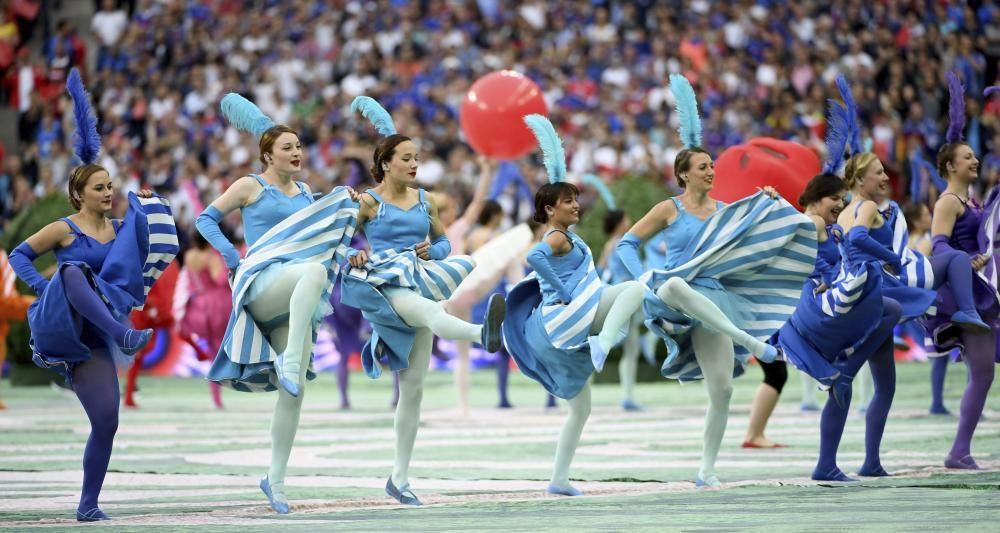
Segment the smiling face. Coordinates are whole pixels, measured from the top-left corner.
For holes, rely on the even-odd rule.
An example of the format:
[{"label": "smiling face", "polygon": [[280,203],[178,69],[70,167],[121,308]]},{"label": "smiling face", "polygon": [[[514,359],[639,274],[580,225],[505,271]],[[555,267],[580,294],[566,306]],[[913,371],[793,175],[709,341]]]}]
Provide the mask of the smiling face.
[{"label": "smiling face", "polygon": [[297,135],[289,132],[283,132],[276,138],[270,151],[265,153],[265,158],[269,168],[273,168],[278,172],[282,174],[293,174],[299,172],[302,167],[304,153],[301,144]]},{"label": "smiling face", "polygon": [[963,184],[967,185],[975,182],[978,177],[979,161],[971,147],[965,144],[959,144],[954,151],[954,157],[948,165],[949,172],[948,175],[953,177]]},{"label": "smiling face", "polygon": [[550,224],[561,226],[570,226],[578,223],[580,219],[579,212],[579,203],[575,194],[567,193],[562,195],[554,205],[545,207],[549,220]]},{"label": "smiling face", "polygon": [[842,192],[831,196],[824,197],[811,206],[811,211],[822,218],[827,225],[836,223],[840,214],[845,206],[844,197],[846,193]]},{"label": "smiling face", "polygon": [[415,143],[409,140],[404,140],[395,146],[392,156],[384,165],[385,174],[388,181],[399,184],[403,184],[407,186],[413,186],[416,182],[416,177],[419,164],[419,154]]},{"label": "smiling face", "polygon": [[694,192],[707,192],[712,190],[714,182],[715,172],[714,162],[709,154],[698,152],[692,154],[688,162],[687,168],[681,171],[680,175],[685,183],[685,188]]},{"label": "smiling face", "polygon": [[890,192],[889,187],[890,181],[880,160],[876,159],[866,168],[859,181],[860,192],[866,197],[877,202],[889,197]]}]

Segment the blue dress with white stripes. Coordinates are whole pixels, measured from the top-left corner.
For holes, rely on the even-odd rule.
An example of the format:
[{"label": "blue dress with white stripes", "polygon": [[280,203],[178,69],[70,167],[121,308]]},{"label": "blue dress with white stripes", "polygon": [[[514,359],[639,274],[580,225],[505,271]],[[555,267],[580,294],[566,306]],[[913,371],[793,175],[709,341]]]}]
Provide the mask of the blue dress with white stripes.
[{"label": "blue dress with white stripes", "polygon": [[113,339],[99,331],[73,309],[66,296],[62,278],[62,268],[71,264],[79,267],[115,318],[124,322],[132,309],[141,309],[152,285],[177,254],[178,243],[171,211],[167,202],[158,197],[140,199],[131,192],[128,197],[129,207],[122,222],[112,221],[117,234],[111,242],[101,243],[86,235],[68,219],[63,219],[70,227],[76,238],[68,247],[54,250],[59,267],[44,291],[28,309],[28,320],[31,331],[31,344],[35,365],[56,371],[69,382],[74,366],[89,359],[93,350],[106,349],[120,368],[132,359],[120,351]]},{"label": "blue dress with white stripes", "polygon": [[407,369],[415,335],[414,328],[406,324],[393,309],[383,291],[393,287],[410,289],[431,300],[438,301],[446,300],[476,265],[470,256],[458,255],[439,260],[423,260],[416,255],[415,247],[426,239],[430,230],[430,213],[424,190],[420,189],[417,203],[406,210],[386,202],[373,190],[366,191],[379,203],[375,216],[365,223],[365,233],[372,251],[366,264],[357,268],[348,266],[342,279],[342,303],[360,309],[372,326],[372,336],[362,349],[362,363],[367,375],[375,380],[382,372],[380,360],[387,356],[390,369],[396,371]]},{"label": "blue dress with white stripes", "polygon": [[[734,324],[762,341],[770,338],[791,316],[798,301],[802,285],[814,268],[817,246],[815,224],[782,199],[772,199],[761,192],[719,209],[704,221],[686,212],[678,199],[673,199],[678,209],[678,218],[665,230],[668,247],[666,266],[646,273],[640,279],[649,287],[643,304],[647,327],[664,340],[669,354],[660,369],[663,377],[685,381],[702,379],[702,371],[694,355],[690,334],[694,327],[704,327],[700,322],[661,301],[654,292],[667,280],[675,276],[684,279],[692,288],[713,301]],[[742,374],[750,354],[743,346],[734,346],[734,377]]]},{"label": "blue dress with white stripes", "polygon": [[587,382],[594,369],[587,338],[594,322],[597,308],[604,286],[598,276],[590,250],[581,238],[570,231],[571,251],[565,255],[549,258],[552,268],[573,298],[568,304],[560,303],[559,291],[532,273],[516,286],[507,296],[507,315],[503,324],[504,341],[508,352],[516,361],[522,373],[540,383],[551,394],[566,399],[574,398]]}]

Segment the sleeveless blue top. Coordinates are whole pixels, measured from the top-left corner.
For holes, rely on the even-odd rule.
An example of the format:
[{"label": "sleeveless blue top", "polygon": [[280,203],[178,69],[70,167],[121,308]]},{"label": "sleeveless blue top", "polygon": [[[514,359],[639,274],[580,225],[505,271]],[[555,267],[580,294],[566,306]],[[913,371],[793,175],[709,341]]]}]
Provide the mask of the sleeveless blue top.
[{"label": "sleeveless blue top", "polygon": [[[549,255],[547,257],[554,273],[567,288],[571,292],[579,281],[581,265],[588,257],[580,247],[585,245],[581,239],[572,232],[564,232],[572,247],[567,254],[561,256]],[[560,300],[559,292],[543,278],[539,276],[538,281],[544,304],[550,304]],[[551,230],[544,235],[543,239],[553,232],[562,230]]]},{"label": "sleeveless blue top", "polygon": [[379,202],[376,216],[365,223],[365,234],[373,253],[391,249],[412,247],[426,239],[430,231],[430,217],[424,189],[419,189],[419,200],[415,205],[406,210],[386,202],[373,190],[365,191]]},{"label": "sleeveless blue top", "polygon": [[[681,202],[675,196],[672,200],[678,211],[678,215],[672,224],[666,227],[662,232],[667,244],[665,263],[662,269],[669,270],[677,267],[683,251],[708,220],[702,220],[686,211]],[[717,211],[725,205],[720,201],[716,201]]]},{"label": "sleeveless blue top", "polygon": [[267,182],[257,174],[251,174],[260,183],[263,189],[255,202],[240,209],[244,226],[244,238],[249,248],[263,235],[270,229],[296,212],[312,203],[313,199],[301,182],[295,182],[299,189],[299,194],[289,197],[275,186]]},{"label": "sleeveless blue top", "polygon": [[[69,261],[86,263],[95,273],[99,273],[115,239],[102,243],[82,232],[79,227],[68,218],[59,219],[68,224],[76,239],[67,246],[54,250],[55,257],[60,264]],[[116,236],[120,225],[118,220],[111,220]]]},{"label": "sleeveless blue top", "polygon": [[[894,209],[890,208],[887,212],[880,212],[884,221],[882,225],[876,228],[870,228],[868,233],[870,237],[890,251],[893,251],[893,223],[896,213]],[[881,259],[870,254],[854,246],[849,239],[845,239],[844,248],[844,259],[851,270],[854,270],[862,266],[865,262],[874,261],[881,261]],[[860,202],[855,209],[855,219],[859,209],[862,204]]]},{"label": "sleeveless blue top", "polygon": [[821,278],[823,273],[819,267],[821,259],[833,267],[837,268],[841,260],[840,244],[843,239],[843,228],[837,224],[831,224],[826,226],[827,240],[818,243],[816,268],[810,276],[810,278]]}]

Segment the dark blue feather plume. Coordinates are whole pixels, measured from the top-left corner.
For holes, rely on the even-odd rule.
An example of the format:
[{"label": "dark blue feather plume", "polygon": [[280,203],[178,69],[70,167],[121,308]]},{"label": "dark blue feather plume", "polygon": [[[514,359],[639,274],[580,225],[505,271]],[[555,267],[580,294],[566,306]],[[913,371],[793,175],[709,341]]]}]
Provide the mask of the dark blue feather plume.
[{"label": "dark blue feather plume", "polygon": [[946,135],[946,142],[953,143],[961,141],[963,135],[965,123],[965,113],[964,88],[960,80],[956,74],[949,71],[946,75],[948,81],[949,95],[949,125]]},{"label": "dark blue feather plume", "polygon": [[76,124],[76,131],[73,138],[73,151],[82,164],[90,164],[95,162],[99,155],[101,147],[101,138],[97,130],[97,119],[90,105],[89,95],[84,86],[77,69],[73,68],[68,76],[66,87],[73,101],[73,111]]},{"label": "dark blue feather plume", "polygon": [[822,171],[829,174],[836,174],[844,161],[845,150],[848,144],[848,138],[850,134],[848,113],[846,108],[834,100],[828,99],[829,111],[826,129],[827,160],[824,164]]},{"label": "dark blue feather plume", "polygon": [[364,118],[368,119],[379,133],[384,136],[396,134],[397,132],[390,114],[375,100],[366,96],[358,96],[352,102],[350,107],[351,113],[360,112]]},{"label": "dark blue feather plume", "polygon": [[984,89],[984,90],[983,96],[987,98],[991,96],[991,95],[995,93],[1000,92],[1000,86],[991,86]]},{"label": "dark blue feather plume", "polygon": [[837,76],[836,82],[843,101],[846,108],[846,115],[848,127],[848,140],[850,148],[850,154],[853,155],[863,152],[863,147],[860,124],[858,117],[858,109],[852,93],[851,88],[843,74]]},{"label": "dark blue feather plume", "polygon": [[266,131],[275,125],[274,121],[268,117],[253,103],[237,93],[228,93],[221,100],[220,107],[223,114],[229,123],[235,128],[249,133],[255,137],[259,137]]}]

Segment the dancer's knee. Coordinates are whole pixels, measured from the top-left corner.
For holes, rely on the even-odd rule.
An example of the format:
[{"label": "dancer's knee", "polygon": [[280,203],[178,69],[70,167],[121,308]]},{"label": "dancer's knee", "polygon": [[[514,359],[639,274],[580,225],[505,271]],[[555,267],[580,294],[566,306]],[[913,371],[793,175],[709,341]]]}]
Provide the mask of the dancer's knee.
[{"label": "dancer's knee", "polygon": [[706,380],[706,385],[708,392],[710,404],[714,406],[719,406],[728,405],[731,399],[733,392],[733,385],[731,379],[723,381],[719,379],[710,381]]},{"label": "dancer's knee", "polygon": [[328,271],[322,264],[311,262],[298,265],[296,269],[300,276],[299,283],[305,283],[317,287],[321,289],[328,279],[327,275]]},{"label": "dancer's knee", "polygon": [[688,286],[684,280],[678,277],[673,277],[666,280],[657,291],[657,294],[662,300],[677,299]]},{"label": "dancer's knee", "polygon": [[92,433],[108,439],[112,438],[116,435],[119,423],[118,410],[118,405],[115,404],[114,409],[108,408],[90,418]]},{"label": "dancer's knee", "polygon": [[902,314],[902,309],[899,302],[890,298],[883,298],[883,319],[894,324],[898,322]]},{"label": "dancer's knee", "polygon": [[780,394],[788,378],[787,365],[781,361],[777,361],[770,363],[760,363],[764,373],[764,377],[763,382],[774,389]]},{"label": "dancer's knee", "polygon": [[88,283],[86,277],[81,268],[74,264],[66,264],[61,268],[61,273],[64,284],[84,284]]}]

